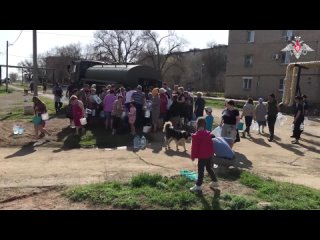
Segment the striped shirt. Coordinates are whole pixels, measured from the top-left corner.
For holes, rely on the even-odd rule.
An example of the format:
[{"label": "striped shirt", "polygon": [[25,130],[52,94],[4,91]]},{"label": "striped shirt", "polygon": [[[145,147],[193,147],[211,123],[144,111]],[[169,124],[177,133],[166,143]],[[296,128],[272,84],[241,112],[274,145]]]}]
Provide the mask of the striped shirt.
[{"label": "striped shirt", "polygon": [[142,105],[144,104],[145,98],[145,94],[141,91],[137,91],[132,94],[132,98],[135,102],[136,103]]}]

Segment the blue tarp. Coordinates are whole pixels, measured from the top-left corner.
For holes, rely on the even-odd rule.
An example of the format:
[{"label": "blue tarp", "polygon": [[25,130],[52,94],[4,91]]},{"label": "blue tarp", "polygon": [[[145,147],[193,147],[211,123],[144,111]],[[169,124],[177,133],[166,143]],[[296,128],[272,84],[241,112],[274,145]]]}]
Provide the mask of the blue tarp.
[{"label": "blue tarp", "polygon": [[223,158],[232,159],[235,157],[234,151],[231,148],[228,143],[230,141],[232,141],[232,139],[225,138],[221,137],[217,137],[212,139],[214,147],[215,153],[216,156],[219,157]]}]

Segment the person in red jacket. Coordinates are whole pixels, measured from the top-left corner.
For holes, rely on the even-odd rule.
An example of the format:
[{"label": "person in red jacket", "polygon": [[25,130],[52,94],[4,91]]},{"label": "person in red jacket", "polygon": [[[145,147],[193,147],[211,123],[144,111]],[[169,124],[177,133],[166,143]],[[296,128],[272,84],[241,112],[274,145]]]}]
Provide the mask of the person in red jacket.
[{"label": "person in red jacket", "polygon": [[206,122],[204,117],[199,117],[197,121],[197,132],[192,135],[191,158],[193,162],[198,157],[198,178],[195,186],[193,186],[189,191],[196,192],[203,191],[201,186],[203,182],[204,172],[205,167],[210,176],[212,181],[210,184],[210,188],[217,188],[218,184],[217,179],[213,170],[212,163],[211,161],[214,154],[214,149],[212,140],[212,136],[210,132],[206,130]]}]

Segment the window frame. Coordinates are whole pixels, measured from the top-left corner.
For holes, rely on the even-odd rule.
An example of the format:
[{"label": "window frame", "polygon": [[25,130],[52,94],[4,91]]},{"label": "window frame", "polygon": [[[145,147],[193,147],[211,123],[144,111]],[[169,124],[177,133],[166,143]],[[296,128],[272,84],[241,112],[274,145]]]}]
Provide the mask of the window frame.
[{"label": "window frame", "polygon": [[247,43],[254,43],[255,41],[255,31],[251,30],[248,30],[247,33]]},{"label": "window frame", "polygon": [[[246,54],[244,57],[244,66],[247,67],[252,67],[253,65],[253,55],[251,54]],[[249,64],[247,64],[247,59],[249,56],[251,60]]]},{"label": "window frame", "polygon": [[[248,91],[252,89],[252,83],[253,77],[247,76],[246,77],[242,77],[242,89],[246,91]],[[250,80],[246,82],[245,80]],[[250,85],[249,83],[250,81]]]}]

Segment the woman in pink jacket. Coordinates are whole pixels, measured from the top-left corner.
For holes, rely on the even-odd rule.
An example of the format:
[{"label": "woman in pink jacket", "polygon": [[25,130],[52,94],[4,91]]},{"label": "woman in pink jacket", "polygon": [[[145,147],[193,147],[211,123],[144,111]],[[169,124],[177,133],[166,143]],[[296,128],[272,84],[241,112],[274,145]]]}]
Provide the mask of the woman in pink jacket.
[{"label": "woman in pink jacket", "polygon": [[203,191],[201,186],[203,182],[204,172],[205,167],[210,176],[212,181],[210,184],[210,188],[214,188],[218,187],[217,179],[213,170],[212,163],[211,161],[214,154],[213,142],[212,141],[212,136],[210,132],[206,130],[206,122],[204,117],[199,117],[197,121],[197,132],[192,135],[191,158],[193,162],[198,157],[198,178],[195,186],[189,189],[194,192]]}]

